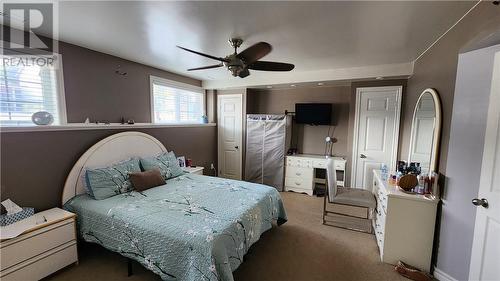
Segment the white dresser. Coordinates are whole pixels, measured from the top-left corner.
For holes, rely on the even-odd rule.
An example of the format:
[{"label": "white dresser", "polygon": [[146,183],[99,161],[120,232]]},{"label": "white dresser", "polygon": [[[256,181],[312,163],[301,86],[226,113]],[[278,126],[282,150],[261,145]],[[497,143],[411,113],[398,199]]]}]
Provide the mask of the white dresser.
[{"label": "white dresser", "polygon": [[374,230],[382,261],[391,264],[396,264],[400,260],[412,266],[428,272],[430,271],[434,234],[437,205],[440,200],[422,195],[410,194],[403,192],[396,186],[389,185],[381,179],[379,170],[374,170],[373,185],[373,192],[377,201],[376,213],[373,222]]},{"label": "white dresser", "polygon": [[3,281],[14,281],[21,280],[25,281],[38,280],[49,275],[62,268],[71,264],[78,263],[76,239],[75,214],[66,211],[58,208],[53,208],[36,214],[30,217],[10,225],[1,228],[2,232],[6,233],[19,230],[24,233],[11,239],[1,241],[0,246],[1,266],[0,279]]},{"label": "white dresser", "polygon": [[[297,154],[299,155],[286,156],[285,185],[285,191],[293,191],[302,193],[306,193],[309,195],[313,195],[314,186],[316,182],[325,184],[325,179],[320,179],[315,177],[315,169],[326,169],[326,159],[324,155],[317,155]],[[341,157],[332,157],[334,160],[334,165],[337,172],[343,173],[343,177],[337,179],[337,186],[344,186],[346,160]]]}]

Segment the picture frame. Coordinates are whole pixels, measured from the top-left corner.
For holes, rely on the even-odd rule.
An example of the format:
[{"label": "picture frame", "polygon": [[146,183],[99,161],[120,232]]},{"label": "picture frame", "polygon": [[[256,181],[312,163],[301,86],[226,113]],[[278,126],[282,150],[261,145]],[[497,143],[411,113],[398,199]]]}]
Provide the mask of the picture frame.
[{"label": "picture frame", "polygon": [[179,156],[181,157],[177,157],[178,163],[179,161],[179,166],[182,167],[186,167],[186,161],[184,156]]}]

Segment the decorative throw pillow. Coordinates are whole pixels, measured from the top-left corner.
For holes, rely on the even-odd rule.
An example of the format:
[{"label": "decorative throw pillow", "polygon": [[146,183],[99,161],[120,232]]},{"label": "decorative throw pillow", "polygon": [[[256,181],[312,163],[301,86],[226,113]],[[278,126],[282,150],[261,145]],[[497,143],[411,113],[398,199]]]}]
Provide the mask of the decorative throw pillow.
[{"label": "decorative throw pillow", "polygon": [[129,176],[133,186],[137,191],[143,191],[153,187],[154,187],[166,184],[164,179],[161,175],[159,169],[154,169],[152,170],[146,171],[144,172],[130,173]]},{"label": "decorative throw pillow", "polygon": [[139,172],[141,171],[139,161],[138,159],[132,159],[118,163],[110,167],[91,169],[87,169],[86,176],[87,182],[87,186],[95,199],[99,200],[104,199],[123,193],[130,192],[133,188],[129,178],[129,173]]},{"label": "decorative throw pillow", "polygon": [[174,152],[166,152],[154,157],[141,158],[140,162],[143,170],[147,171],[155,169],[159,169],[160,173],[165,180],[182,175],[184,173],[178,162]]}]

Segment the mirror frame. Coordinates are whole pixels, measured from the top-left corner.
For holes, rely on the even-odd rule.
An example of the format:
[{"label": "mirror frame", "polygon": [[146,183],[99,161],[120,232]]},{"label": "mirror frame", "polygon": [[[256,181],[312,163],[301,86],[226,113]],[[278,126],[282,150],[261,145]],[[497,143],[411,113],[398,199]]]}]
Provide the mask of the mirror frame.
[{"label": "mirror frame", "polygon": [[410,139],[409,146],[408,163],[412,162],[411,161],[411,153],[414,128],[414,122],[416,115],[418,106],[422,98],[426,94],[430,94],[432,97],[434,102],[436,113],[436,122],[433,134],[434,138],[431,149],[431,157],[429,165],[429,172],[437,172],[438,162],[438,155],[440,144],[441,133],[442,119],[442,113],[441,102],[438,94],[436,90],[432,88],[426,88],[420,95],[415,105],[412,119]]}]

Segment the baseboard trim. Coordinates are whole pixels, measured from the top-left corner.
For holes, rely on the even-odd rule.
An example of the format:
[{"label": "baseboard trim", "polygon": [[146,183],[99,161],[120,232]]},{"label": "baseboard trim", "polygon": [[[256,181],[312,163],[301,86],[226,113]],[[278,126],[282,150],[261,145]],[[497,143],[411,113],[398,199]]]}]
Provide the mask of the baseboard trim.
[{"label": "baseboard trim", "polygon": [[458,281],[458,280],[452,277],[448,274],[439,269],[440,268],[435,267],[433,272],[434,278],[440,281]]}]

